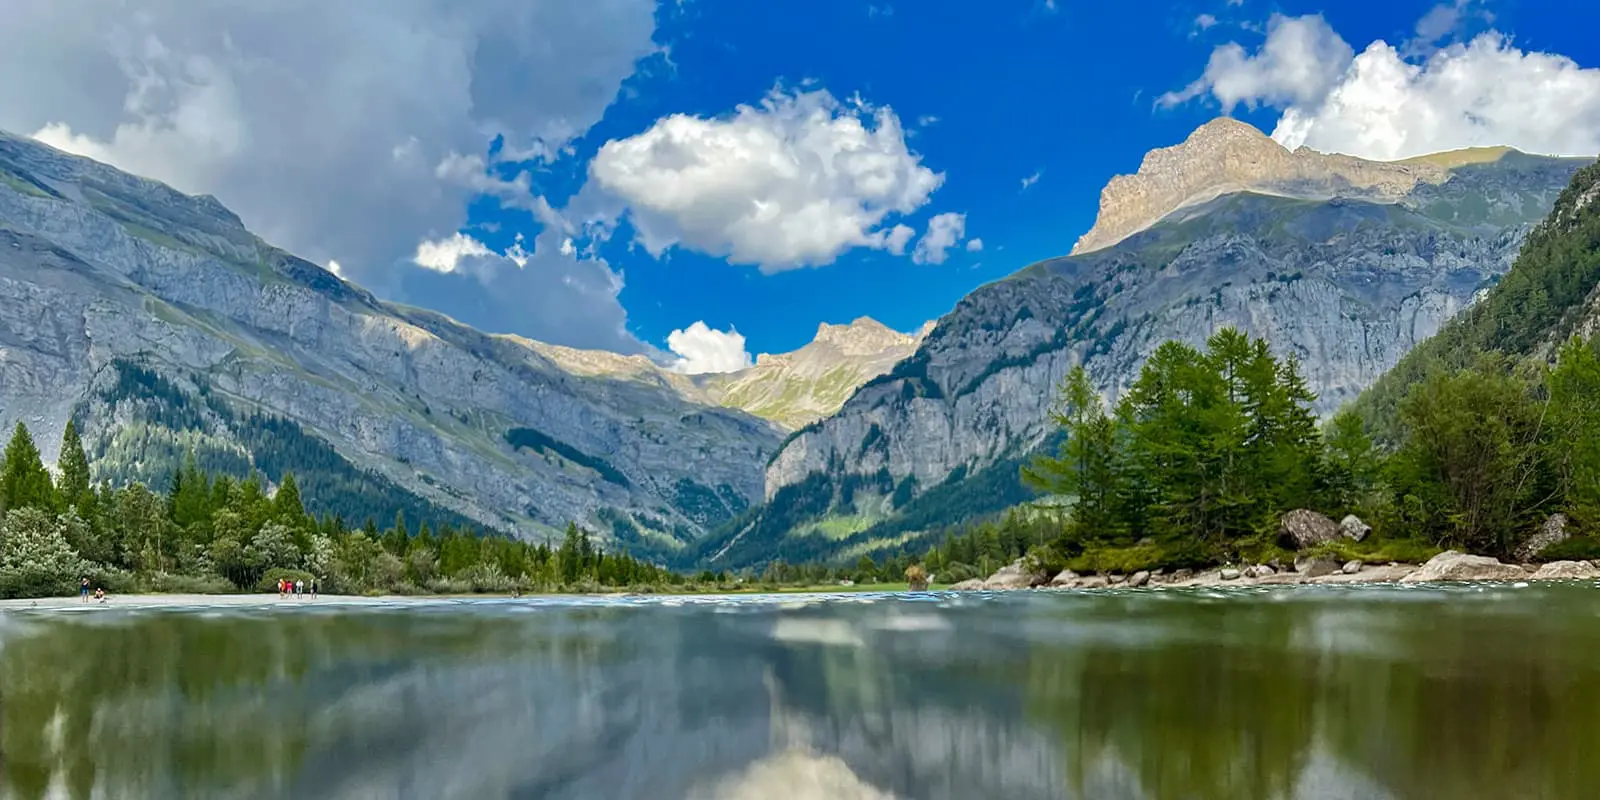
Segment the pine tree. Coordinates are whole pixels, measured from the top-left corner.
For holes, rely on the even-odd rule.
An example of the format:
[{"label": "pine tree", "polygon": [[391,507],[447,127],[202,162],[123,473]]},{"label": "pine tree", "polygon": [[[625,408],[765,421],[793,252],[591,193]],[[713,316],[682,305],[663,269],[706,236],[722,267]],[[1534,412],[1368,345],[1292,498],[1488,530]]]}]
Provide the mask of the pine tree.
[{"label": "pine tree", "polygon": [[66,423],[58,459],[59,477],[58,494],[63,508],[75,509],[82,519],[91,520],[94,516],[96,495],[92,490],[89,463],[74,421],[70,419]]},{"label": "pine tree", "polygon": [[306,513],[297,483],[292,472],[286,470],[283,474],[273,501],[273,517],[293,529],[304,528]]},{"label": "pine tree", "polygon": [[13,435],[4,452],[3,465],[0,465],[0,512],[29,507],[52,512],[55,508],[55,494],[49,473],[44,466],[40,455],[26,426],[19,420],[16,425]]}]

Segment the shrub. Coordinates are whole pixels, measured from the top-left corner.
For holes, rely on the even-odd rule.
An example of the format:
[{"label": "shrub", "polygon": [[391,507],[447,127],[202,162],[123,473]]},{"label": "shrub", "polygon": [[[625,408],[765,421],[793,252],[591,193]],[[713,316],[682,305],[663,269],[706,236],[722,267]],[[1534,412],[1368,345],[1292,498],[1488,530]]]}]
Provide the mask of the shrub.
[{"label": "shrub", "polygon": [[1566,560],[1600,560],[1600,539],[1587,536],[1572,537],[1547,547],[1538,554],[1537,560],[1543,562]]},{"label": "shrub", "polygon": [[1127,574],[1172,565],[1171,554],[1153,543],[1121,548],[1091,548],[1066,563],[1067,567],[1078,573],[1110,573]]}]

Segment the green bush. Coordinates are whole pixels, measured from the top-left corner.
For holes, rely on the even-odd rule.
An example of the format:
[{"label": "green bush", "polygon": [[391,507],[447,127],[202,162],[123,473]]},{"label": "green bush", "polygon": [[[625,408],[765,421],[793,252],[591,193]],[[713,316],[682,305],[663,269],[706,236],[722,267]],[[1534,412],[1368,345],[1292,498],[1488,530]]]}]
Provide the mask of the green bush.
[{"label": "green bush", "polygon": [[1421,539],[1388,539],[1372,536],[1358,543],[1342,538],[1308,550],[1309,555],[1328,557],[1343,561],[1358,560],[1367,563],[1382,563],[1395,562],[1419,564],[1424,563],[1443,550],[1438,547]]},{"label": "green bush", "polygon": [[[137,582],[129,581],[129,585],[135,586],[137,591],[152,593],[187,594],[227,594],[239,592],[238,588],[230,581],[219,576],[205,576],[163,573],[142,576]],[[106,587],[108,592],[113,591],[112,587]]]},{"label": "green bush", "polygon": [[1105,574],[1113,573],[1124,574],[1170,566],[1172,554],[1153,543],[1120,548],[1090,548],[1081,555],[1067,561],[1066,567],[1080,574],[1100,573]]},{"label": "green bush", "polygon": [[1543,562],[1567,560],[1600,560],[1600,539],[1587,536],[1569,538],[1548,547],[1539,553],[1536,560]]},{"label": "green bush", "polygon": [[933,577],[936,581],[942,584],[952,584],[981,577],[977,568],[971,565],[959,562],[953,562],[936,571]]}]

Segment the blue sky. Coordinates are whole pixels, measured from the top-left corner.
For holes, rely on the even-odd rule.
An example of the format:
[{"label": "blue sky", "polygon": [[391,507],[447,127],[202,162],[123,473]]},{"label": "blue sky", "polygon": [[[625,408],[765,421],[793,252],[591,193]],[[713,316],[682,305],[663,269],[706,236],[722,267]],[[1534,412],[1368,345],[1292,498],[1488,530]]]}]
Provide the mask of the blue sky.
[{"label": "blue sky", "polygon": [[[1226,111],[1289,143],[1383,159],[1473,144],[1505,143],[1535,151],[1600,153],[1600,4],[1552,0],[1090,2],[1086,0],[918,0],[665,0],[487,0],[458,7],[427,1],[216,0],[201,13],[173,0],[135,0],[88,20],[46,0],[21,0],[12,44],[0,57],[0,126],[195,191],[215,194],[260,233],[396,301],[436,308],[475,326],[576,346],[645,353],[684,370],[732,369],[753,353],[790,351],[810,340],[818,325],[868,315],[903,331],[946,313],[967,291],[1041,259],[1065,254],[1093,222],[1100,189],[1113,174],[1135,171],[1145,151],[1179,142],[1198,125]],[[964,229],[927,259],[929,223],[962,215]]]}]

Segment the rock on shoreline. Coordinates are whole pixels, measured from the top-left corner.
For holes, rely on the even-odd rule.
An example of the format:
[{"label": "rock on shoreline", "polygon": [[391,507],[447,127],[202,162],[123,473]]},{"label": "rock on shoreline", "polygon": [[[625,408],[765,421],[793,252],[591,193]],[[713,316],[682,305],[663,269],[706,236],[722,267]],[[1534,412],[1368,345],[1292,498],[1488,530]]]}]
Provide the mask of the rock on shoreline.
[{"label": "rock on shoreline", "polygon": [[1365,564],[1359,561],[1340,562],[1323,558],[1298,559],[1291,570],[1278,571],[1266,565],[1226,566],[1196,572],[1181,570],[1168,574],[1164,570],[1140,571],[1124,581],[1114,580],[1122,576],[1082,575],[1065,570],[1049,579],[1025,573],[1020,560],[1001,569],[988,579],[974,579],[951,586],[951,590],[1002,590],[1028,588],[1063,589],[1097,589],[1112,586],[1155,586],[1188,587],[1271,585],[1458,582],[1465,581],[1521,581],[1600,580],[1600,568],[1587,561],[1557,561],[1538,566],[1509,564],[1490,557],[1445,551],[1422,565],[1391,563],[1384,565]]}]

